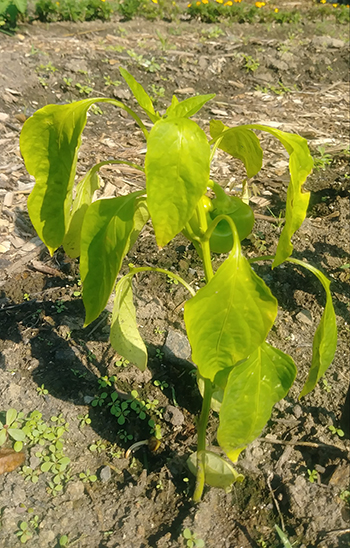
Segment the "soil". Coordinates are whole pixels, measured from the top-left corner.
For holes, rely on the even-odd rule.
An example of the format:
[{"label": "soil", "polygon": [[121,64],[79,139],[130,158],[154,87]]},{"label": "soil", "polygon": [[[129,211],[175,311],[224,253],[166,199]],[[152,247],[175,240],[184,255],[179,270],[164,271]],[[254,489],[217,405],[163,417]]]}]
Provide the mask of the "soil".
[{"label": "soil", "polygon": [[[350,511],[343,492],[349,489],[349,358],[350,292],[349,219],[348,62],[348,28],[326,20],[288,26],[224,24],[210,26],[194,21],[165,22],[117,21],[107,22],[38,24],[24,25],[15,37],[0,36],[0,194],[3,208],[0,223],[0,412],[13,408],[27,415],[38,409],[46,424],[65,424],[63,452],[70,458],[71,474],[62,478],[63,489],[55,495],[52,472],[40,472],[39,445],[26,445],[26,464],[38,480],[14,471],[0,476],[0,547],[11,548],[20,545],[20,523],[27,522],[33,535],[27,545],[43,548],[57,546],[61,535],[69,535],[70,545],[85,548],[173,548],[187,545],[182,533],[187,526],[207,548],[281,546],[273,525],[282,527],[294,547],[343,548],[350,545]],[[313,336],[325,303],[324,291],[311,274],[290,265],[273,270],[259,263],[255,268],[271,288],[281,307],[268,341],[292,355],[300,373],[287,398],[277,404],[263,434],[242,453],[236,468],[246,476],[243,483],[235,485],[231,493],[207,487],[202,502],[196,505],[191,500],[194,484],[185,462],[196,443],[195,422],[201,406],[183,322],[184,289],[157,275],[140,275],[135,284],[139,325],[149,350],[149,369],[144,373],[121,361],[108,342],[110,307],[92,324],[83,330],[84,312],[80,296],[78,264],[59,250],[51,259],[31,226],[25,204],[34,183],[26,171],[19,150],[19,135],[22,121],[48,103],[64,103],[84,97],[76,85],[92,87],[91,96],[113,96],[135,107],[126,85],[117,84],[119,64],[127,68],[155,99],[161,112],[175,92],[180,99],[196,93],[217,93],[197,119],[207,133],[210,118],[220,119],[229,126],[245,123],[262,123],[307,137],[312,154],[320,158],[319,146],[330,156],[329,164],[314,170],[305,185],[313,192],[307,218],[293,240],[295,257],[309,261],[330,278],[340,337],[334,362],[313,392],[299,401],[297,397],[310,365]],[[270,219],[258,219],[251,239],[244,242],[246,256],[275,252],[288,180],[288,158],[272,138],[261,135],[265,165],[254,181],[253,208]],[[79,176],[96,162],[108,158],[122,158],[138,163],[144,160],[145,144],[133,121],[118,109],[105,106],[89,116],[78,161]],[[187,240],[180,236],[159,252],[148,224],[125,262],[175,269],[197,288],[202,284],[203,270]],[[110,393],[116,388],[124,400],[135,389],[143,400],[152,404],[144,421],[132,410],[122,426],[106,404],[95,405],[100,392]],[[121,195],[145,184],[137,171],[114,166],[101,169],[101,196]],[[241,165],[220,152],[213,163],[212,178],[237,190],[245,176]],[[161,447],[152,453],[145,444],[126,459],[125,450],[133,443],[150,437],[149,418],[162,427]],[[207,443],[214,445],[217,416],[212,414]],[[254,71],[244,67],[244,54],[259,62]],[[115,382],[101,389],[97,379],[114,375]],[[82,481],[78,474],[97,475],[97,481]],[[329,425],[344,431],[344,437],[330,431]],[[92,423],[84,426],[81,418],[89,414]],[[214,268],[224,259],[216,256]]]}]

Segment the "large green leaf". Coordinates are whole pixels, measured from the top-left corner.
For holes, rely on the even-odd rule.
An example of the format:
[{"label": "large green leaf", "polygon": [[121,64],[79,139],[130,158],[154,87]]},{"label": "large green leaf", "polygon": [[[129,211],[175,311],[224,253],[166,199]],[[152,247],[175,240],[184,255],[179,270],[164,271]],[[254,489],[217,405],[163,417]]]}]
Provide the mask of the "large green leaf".
[{"label": "large green leaf", "polygon": [[23,14],[26,12],[27,6],[27,0],[12,0],[14,5],[15,5],[19,12]]},{"label": "large green leaf", "polygon": [[260,124],[253,124],[240,127],[256,129],[267,132],[277,138],[285,148],[290,156],[289,163],[290,177],[290,181],[287,192],[285,223],[282,232],[280,236],[274,261],[273,268],[284,262],[291,255],[293,248],[291,241],[292,236],[300,227],[305,218],[310,196],[310,192],[306,192],[302,187],[307,177],[311,172],[313,168],[313,160],[308,147],[306,140],[298,135],[288,133]]},{"label": "large green leaf", "polygon": [[86,312],[85,325],[87,325],[97,318],[105,307],[112,290],[123,259],[126,254],[135,241],[138,235],[148,218],[148,214],[144,198],[139,198],[144,192],[138,191],[128,195],[115,198],[99,200],[90,205],[85,214],[81,235],[80,273],[83,285],[83,300]]},{"label": "large green leaf", "polygon": [[[217,454],[211,451],[205,451],[204,463],[205,473],[205,481],[209,486],[218,487],[228,490],[234,482],[241,482],[244,480],[244,476],[240,474],[227,462]],[[192,474],[196,475],[197,471],[197,452],[191,454],[187,461],[187,465]]]},{"label": "large green leaf", "polygon": [[125,164],[141,171],[144,171],[142,167],[127,161],[121,160],[110,160],[101,162],[92,167],[85,176],[79,183],[76,188],[76,194],[74,199],[68,227],[63,243],[65,251],[70,257],[75,258],[80,255],[80,240],[81,230],[85,214],[88,207],[91,203],[94,192],[99,186],[99,181],[98,172],[100,168],[106,165],[117,164]]},{"label": "large green leaf", "polygon": [[230,459],[235,463],[240,452],[251,442],[259,436],[270,416],[273,405],[285,397],[294,381],[296,374],[296,367],[290,356],[264,342],[242,363],[233,368],[228,378],[219,414],[220,422],[217,434],[217,438],[220,445]]},{"label": "large green leaf", "polygon": [[154,124],[161,117],[156,113],[154,109],[153,103],[150,97],[144,89],[126,69],[120,67],[119,70],[121,75],[124,79],[129,87],[138,103]]},{"label": "large green leaf", "polygon": [[230,154],[232,156],[241,160],[244,164],[248,177],[253,177],[259,172],[262,166],[262,162],[263,154],[258,137],[246,126],[240,126],[232,128],[226,127],[221,121],[211,120],[210,123],[210,133],[213,138],[216,141],[221,138],[219,148]]},{"label": "large green leaf", "polygon": [[69,221],[72,202],[72,195],[76,171],[77,156],[81,142],[81,135],[86,123],[88,109],[96,102],[108,102],[127,111],[140,126],[146,137],[148,133],[138,116],[121,102],[111,99],[95,98],[64,105],[49,105],[39,110],[24,123],[20,138],[20,148],[28,172],[35,177],[36,183],[33,190],[28,199],[28,211],[34,227],[42,241],[46,244],[51,254],[62,244]]},{"label": "large green leaf", "polygon": [[169,118],[174,118],[191,117],[203,107],[210,100],[215,97],[215,94],[210,94],[206,95],[201,95],[193,97],[188,98],[181,102],[176,102],[177,100],[175,96],[175,102],[173,98],[172,104],[168,108],[165,115]]},{"label": "large green leaf", "polygon": [[325,277],[321,271],[310,265],[296,259],[289,258],[288,261],[296,264],[312,272],[319,280],[325,289],[326,295],[326,303],[321,320],[316,330],[313,341],[313,347],[312,362],[308,377],[306,382],[299,397],[301,398],[313,390],[318,381],[328,368],[332,362],[334,357],[337,345],[337,331],[336,318],[330,290],[330,281]]},{"label": "large green leaf", "polygon": [[117,283],[115,291],[116,294],[112,316],[112,321],[110,333],[110,340],[113,347],[119,354],[137,366],[142,371],[146,370],[147,362],[147,349],[139,333],[137,325],[135,309],[133,302],[132,285],[132,277],[125,276]]},{"label": "large green leaf", "polygon": [[256,350],[265,339],[274,322],[277,312],[277,301],[262,279],[252,270],[246,258],[242,255],[239,239],[235,238],[234,246],[229,256],[219,268],[208,284],[198,291],[195,296],[186,302],[184,317],[188,336],[192,349],[192,359],[197,365],[200,374],[213,382],[217,373],[221,370],[233,366],[239,361],[246,358]]},{"label": "large green leaf", "polygon": [[177,118],[168,120],[162,120],[156,123],[149,134],[145,164],[147,196],[147,202],[152,220],[158,245],[162,248],[183,229],[185,225],[190,219],[199,200],[206,191],[209,178],[209,166],[210,148],[205,134],[196,123],[186,118]]}]

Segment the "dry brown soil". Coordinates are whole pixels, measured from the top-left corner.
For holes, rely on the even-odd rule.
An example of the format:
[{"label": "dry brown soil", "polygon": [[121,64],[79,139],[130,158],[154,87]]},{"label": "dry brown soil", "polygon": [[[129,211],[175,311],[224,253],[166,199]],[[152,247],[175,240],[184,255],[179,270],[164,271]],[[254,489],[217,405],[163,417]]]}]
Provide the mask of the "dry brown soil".
[{"label": "dry brown soil", "polygon": [[[20,522],[30,520],[28,509],[32,508],[40,524],[27,546],[56,548],[60,535],[68,534],[73,546],[84,548],[172,548],[186,546],[181,532],[187,526],[210,548],[281,547],[273,527],[275,523],[284,528],[295,547],[344,548],[349,545],[349,508],[340,496],[349,486],[349,398],[345,404],[349,381],[349,146],[347,128],[349,110],[347,28],[326,21],[296,25],[206,25],[196,22],[151,23],[140,20],[124,23],[116,20],[110,23],[27,25],[15,37],[0,36],[0,326],[0,410],[41,411],[46,422],[61,413],[70,426],[64,437],[64,452],[71,460],[71,479],[56,498],[47,490],[50,473],[41,473],[36,484],[14,471],[0,476],[0,547],[12,548],[21,544],[16,534]],[[196,93],[216,92],[216,97],[197,118],[207,133],[210,118],[220,119],[229,126],[257,121],[307,137],[311,151],[318,158],[321,145],[331,157],[331,164],[313,172],[306,185],[313,192],[307,218],[294,239],[295,256],[320,268],[331,280],[340,338],[335,360],[314,392],[298,402],[298,393],[310,363],[312,339],[326,299],[316,279],[292,265],[272,271],[265,265],[255,266],[280,302],[278,321],[268,340],[293,356],[299,371],[297,382],[286,399],[278,404],[261,438],[244,451],[237,466],[247,479],[228,493],[208,487],[200,504],[191,503],[194,481],[186,467],[186,457],[196,446],[195,423],[200,401],[185,339],[182,311],[185,294],[181,287],[155,275],[140,275],[135,285],[139,324],[150,353],[149,369],[143,374],[131,366],[116,367],[117,356],[108,344],[109,312],[83,330],[84,310],[78,293],[79,267],[59,250],[51,259],[34,232],[26,211],[26,201],[33,184],[19,153],[19,132],[24,119],[47,103],[63,103],[84,97],[75,84],[94,88],[90,95],[116,97],[134,107],[134,102],[117,72],[119,64],[129,69],[155,98],[161,112],[175,93],[182,99]],[[253,238],[244,242],[246,256],[274,251],[281,226],[288,175],[287,156],[271,137],[261,136],[265,155],[264,167],[254,181],[254,211],[276,220],[257,220]],[[79,176],[96,162],[111,157],[143,162],[145,145],[133,121],[117,109],[107,106],[89,116],[78,163]],[[163,438],[160,449],[152,454],[145,446],[127,460],[123,452],[132,442],[122,440],[122,429],[137,441],[149,437],[149,427],[132,412],[122,428],[107,406],[89,406],[99,390],[98,377],[116,375],[116,387],[122,394],[136,388],[144,400],[158,399],[163,418],[148,412],[161,426]],[[180,236],[164,250],[158,251],[149,225],[127,258],[137,265],[156,265],[176,270],[196,287],[202,285],[203,271],[192,247]],[[137,172],[112,166],[101,170],[103,196],[129,193],[145,183]],[[241,165],[220,152],[213,163],[212,176],[221,183],[238,189],[244,176]],[[26,448],[26,465],[39,472],[37,448]],[[83,483],[77,474],[88,470],[99,478],[93,483]],[[212,417],[207,442],[215,445],[216,416]],[[254,72],[244,67],[244,54],[259,62]],[[91,424],[82,429],[78,416],[90,413]],[[105,445],[97,452],[88,448],[99,439]],[[343,438],[330,432],[331,426],[344,429]],[[309,482],[308,470],[316,470],[315,482]],[[41,395],[37,389],[43,385],[49,393]],[[162,391],[153,380],[165,381]]]}]

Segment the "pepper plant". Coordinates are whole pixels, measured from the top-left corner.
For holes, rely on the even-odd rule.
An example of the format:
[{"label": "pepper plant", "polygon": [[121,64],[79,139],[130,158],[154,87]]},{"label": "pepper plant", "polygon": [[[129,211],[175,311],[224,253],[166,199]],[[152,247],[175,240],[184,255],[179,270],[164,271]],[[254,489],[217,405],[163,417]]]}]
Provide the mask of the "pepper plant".
[{"label": "pepper plant", "polygon": [[[309,394],[334,358],[337,337],[335,316],[327,278],[310,264],[293,258],[291,238],[305,218],[310,195],[302,187],[314,164],[307,143],[302,137],[259,124],[251,124],[228,128],[221,121],[211,120],[209,137],[191,118],[215,95],[199,95],[179,102],[175,95],[163,116],[155,111],[151,98],[137,81],[122,67],[120,72],[141,108],[153,125],[150,131],[137,113],[119,101],[105,98],[88,99],[65,105],[46,105],[25,122],[20,139],[20,147],[28,171],[37,180],[28,201],[29,215],[38,234],[52,255],[61,244],[70,258],[80,257],[80,268],[87,325],[94,321],[104,309],[111,293],[115,289],[115,297],[110,334],[111,343],[121,356],[144,371],[147,364],[147,349],[138,331],[133,296],[132,278],[139,272],[154,271],[176,280],[188,290],[189,298],[184,307],[184,318],[203,402],[198,424],[198,447],[187,463],[197,476],[194,500],[200,500],[205,483],[225,488],[242,478],[227,460],[206,448],[206,429],[211,407],[219,413],[218,443],[232,463],[236,462],[241,451],[260,434],[270,415],[274,404],[286,396],[296,376],[296,366],[290,356],[265,341],[277,315],[277,301],[263,280],[256,274],[251,265],[255,261],[271,261],[273,269],[288,261],[311,271],[318,279],[326,292],[326,305],[314,337],[311,369],[299,397]],[[285,222],[274,256],[262,256],[247,260],[242,252],[241,242],[252,230],[254,217],[245,191],[243,198],[229,196],[219,184],[210,178],[210,164],[218,148],[243,162],[249,179],[258,173],[262,165],[263,152],[255,130],[267,132],[279,140],[289,154],[290,181],[287,192]],[[128,112],[141,129],[147,144],[144,166],[121,160],[107,160],[94,165],[75,186],[78,154],[89,108],[96,102],[107,102]],[[129,265],[129,272],[116,282],[123,260],[150,218],[157,243],[160,249],[181,232],[193,243],[203,263],[206,283],[197,293],[187,282],[175,273],[157,267]],[[107,164],[126,164],[144,173],[146,184],[144,189],[123,196],[93,200],[94,194],[99,187],[98,169]],[[212,253],[229,252],[228,256],[214,273]]]}]

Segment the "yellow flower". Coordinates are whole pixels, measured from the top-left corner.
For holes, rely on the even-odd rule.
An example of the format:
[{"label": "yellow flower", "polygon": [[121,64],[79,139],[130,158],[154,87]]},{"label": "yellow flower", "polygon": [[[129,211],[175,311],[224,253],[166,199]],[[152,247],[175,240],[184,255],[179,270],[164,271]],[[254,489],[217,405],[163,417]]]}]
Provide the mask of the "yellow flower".
[{"label": "yellow flower", "polygon": [[216,2],[222,4],[223,2],[223,0],[216,0]]},{"label": "yellow flower", "polygon": [[320,3],[325,4],[327,0],[320,0]]},{"label": "yellow flower", "polygon": [[332,4],[334,8],[335,8],[339,5],[335,3],[336,4]]},{"label": "yellow flower", "polygon": [[277,13],[279,12],[279,9],[277,8],[275,8],[274,12]]},{"label": "yellow flower", "polygon": [[256,7],[259,8],[260,8],[266,5],[265,2],[263,2],[257,1],[255,4]]},{"label": "yellow flower", "polygon": [[200,0],[199,2],[198,0],[196,3],[197,6],[200,6],[201,4]]},{"label": "yellow flower", "polygon": [[229,0],[223,5],[226,6],[232,6],[233,4],[234,3],[230,0]]},{"label": "yellow flower", "polygon": [[158,0],[152,0],[153,3],[158,4]]},{"label": "yellow flower", "polygon": [[203,5],[204,4],[208,4],[209,2],[209,0],[202,0]]},{"label": "yellow flower", "polygon": [[59,6],[61,4],[58,2],[56,2],[56,5]]},{"label": "yellow flower", "polygon": [[241,3],[242,0],[234,0],[235,3]]}]

